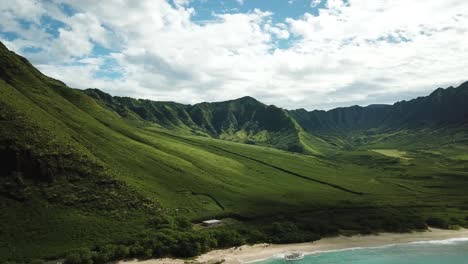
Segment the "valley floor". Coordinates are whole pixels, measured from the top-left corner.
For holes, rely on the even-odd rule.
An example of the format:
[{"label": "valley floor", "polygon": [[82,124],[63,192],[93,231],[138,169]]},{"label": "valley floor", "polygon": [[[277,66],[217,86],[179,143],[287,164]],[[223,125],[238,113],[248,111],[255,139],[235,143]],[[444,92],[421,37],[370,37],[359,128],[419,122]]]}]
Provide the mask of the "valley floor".
[{"label": "valley floor", "polygon": [[215,250],[199,256],[194,262],[190,261],[178,259],[154,259],[142,261],[133,260],[131,261],[122,261],[118,264],[172,264],[195,263],[204,263],[208,264],[215,263],[222,263],[231,264],[246,263],[269,258],[274,256],[291,252],[302,252],[308,254],[318,253],[320,252],[365,247],[376,247],[388,245],[425,241],[454,239],[461,238],[468,238],[468,229],[454,230],[431,229],[425,232],[401,233],[383,233],[374,235],[341,236],[325,238],[318,241],[311,243],[284,244],[280,245],[267,244],[245,245],[240,247],[220,250]]}]

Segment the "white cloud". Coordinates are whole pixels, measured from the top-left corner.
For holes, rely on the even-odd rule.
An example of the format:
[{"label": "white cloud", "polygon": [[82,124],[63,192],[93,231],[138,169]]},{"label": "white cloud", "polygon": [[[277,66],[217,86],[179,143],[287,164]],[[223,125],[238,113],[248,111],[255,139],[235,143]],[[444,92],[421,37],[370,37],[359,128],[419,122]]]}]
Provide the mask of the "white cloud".
[{"label": "white cloud", "polygon": [[273,35],[280,39],[288,39],[290,36],[288,29],[287,29],[285,24],[281,23],[279,23],[275,26],[270,25],[272,24],[266,24],[264,27],[265,31],[269,32]]},{"label": "white cloud", "polygon": [[92,51],[95,43],[99,44],[105,47],[109,47],[111,40],[111,33],[106,30],[100,23],[96,16],[86,13],[79,13],[66,20],[69,28],[65,29],[59,29],[59,35],[58,39],[54,41],[50,53],[62,51],[63,57],[79,57],[89,55]]},{"label": "white cloud", "polygon": [[[331,10],[338,10],[346,6],[346,4],[344,0],[327,0],[326,6]],[[363,3],[361,4],[368,5],[368,3],[361,2]],[[314,0],[313,0],[313,2],[318,2]],[[319,3],[321,2],[320,0]],[[382,3],[384,2],[379,2]],[[372,6],[372,3],[371,4]]]},{"label": "white cloud", "polygon": [[310,8],[311,6],[312,8],[317,6],[323,1],[321,0],[312,0],[310,4]]},{"label": "white cloud", "polygon": [[191,1],[192,0],[174,0],[175,5],[179,7],[181,6],[185,6],[189,4]]},{"label": "white cloud", "polygon": [[[26,30],[9,19],[0,21],[1,27],[20,32],[21,38],[5,44],[18,50],[29,45],[40,45],[45,51],[31,56],[41,70],[75,87],[98,87],[114,94],[190,103],[231,99],[247,95],[256,96],[259,100],[289,108],[327,108],[346,105],[391,102],[406,96],[427,93],[437,86],[454,85],[465,79],[468,60],[468,2],[460,0],[422,0],[404,1],[328,0],[317,16],[307,13],[298,18],[288,18],[282,23],[271,23],[275,14],[258,10],[247,13],[229,14],[215,14],[214,19],[201,25],[193,22],[192,17],[196,10],[188,6],[188,0],[175,1],[176,9],[164,0],[129,1],[57,0],[50,4],[34,1],[8,1],[0,3],[1,17],[26,17],[36,22],[43,13],[52,14],[67,25],[59,31],[59,37],[53,40],[39,26]],[[123,78],[112,80],[96,78],[96,72],[111,58],[118,63]],[[95,43],[116,49],[115,53],[96,59],[92,51]],[[64,16],[54,8],[55,3],[68,3],[79,12],[71,17]],[[289,42],[287,47],[278,48],[277,39]]]},{"label": "white cloud", "polygon": [[[26,17],[30,20],[38,22],[41,16],[45,11],[42,7],[40,1],[34,0],[4,0],[0,2],[0,12],[4,15],[7,13],[13,14],[19,17]],[[2,24],[6,22],[5,20]],[[2,16],[2,20],[4,19]]]}]

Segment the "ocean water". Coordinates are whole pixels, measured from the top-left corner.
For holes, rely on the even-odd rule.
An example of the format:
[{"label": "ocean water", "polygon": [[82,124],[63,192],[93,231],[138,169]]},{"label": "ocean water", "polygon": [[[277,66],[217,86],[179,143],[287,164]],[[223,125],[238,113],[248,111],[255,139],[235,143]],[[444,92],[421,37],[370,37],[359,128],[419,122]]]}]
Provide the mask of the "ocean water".
[{"label": "ocean water", "polygon": [[284,263],[293,264],[468,264],[468,238],[461,238],[445,240],[409,243],[370,248],[358,248],[327,252],[313,254],[304,256],[303,260],[291,261],[286,261],[280,256],[276,256],[266,260],[254,262],[256,264],[280,264]]}]

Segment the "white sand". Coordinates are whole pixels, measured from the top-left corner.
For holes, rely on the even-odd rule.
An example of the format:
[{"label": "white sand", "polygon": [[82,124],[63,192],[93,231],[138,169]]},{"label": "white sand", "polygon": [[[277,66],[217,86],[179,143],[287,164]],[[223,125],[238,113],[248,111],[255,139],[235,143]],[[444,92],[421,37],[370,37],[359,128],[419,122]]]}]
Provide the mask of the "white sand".
[{"label": "white sand", "polygon": [[257,260],[269,258],[275,255],[295,251],[309,253],[360,247],[371,247],[420,241],[441,240],[456,238],[468,238],[468,229],[456,230],[458,231],[449,230],[431,229],[426,232],[417,232],[400,234],[388,233],[384,233],[377,235],[360,235],[348,237],[342,236],[326,238],[310,243],[285,244],[281,245],[261,244],[252,245],[252,246],[247,245],[236,248],[225,249],[221,250],[215,250],[202,255],[194,260],[168,259],[154,259],[142,261],[133,260],[133,261],[120,262],[119,264],[181,264],[189,262],[192,263],[215,263],[222,260],[227,264],[236,264],[249,262]]}]

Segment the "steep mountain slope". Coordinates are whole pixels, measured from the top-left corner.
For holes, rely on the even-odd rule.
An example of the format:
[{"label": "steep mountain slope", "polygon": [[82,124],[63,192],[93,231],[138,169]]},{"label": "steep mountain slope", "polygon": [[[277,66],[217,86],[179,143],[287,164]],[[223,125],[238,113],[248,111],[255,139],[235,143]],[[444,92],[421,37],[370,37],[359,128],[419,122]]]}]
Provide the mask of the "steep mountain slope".
[{"label": "steep mountain slope", "polygon": [[450,87],[446,89],[439,88],[428,96],[406,101],[399,102],[392,105],[372,105],[365,107],[356,106],[339,108],[328,111],[285,110],[272,106],[267,106],[250,97],[246,97],[231,101],[212,103],[202,103],[194,105],[185,105],[172,102],[161,102],[123,97],[114,97],[96,89],[89,89],[84,92],[115,111],[121,116],[127,119],[138,119],[152,122],[169,129],[177,129],[197,135],[208,136],[238,142],[268,146],[290,151],[312,154],[323,154],[335,152],[337,148],[349,147],[356,145],[356,138],[360,140],[364,136],[400,131],[407,131],[411,134],[423,133],[427,130],[448,129],[444,132],[455,134],[466,126],[468,119],[468,85],[468,81],[457,88]]},{"label": "steep mountain slope", "polygon": [[[245,97],[230,101],[213,103],[202,103],[194,105],[184,105],[172,102],[161,102],[123,97],[114,97],[96,89],[89,89],[84,91],[87,95],[91,96],[112,109],[121,116],[128,119],[135,118],[152,122],[166,128],[184,130],[196,135],[203,135],[236,142],[269,146],[285,150],[299,152],[319,153],[326,143],[314,138],[314,135],[308,135],[309,141],[304,141],[300,136],[301,129],[285,110],[272,106],[268,106],[250,97]],[[321,143],[317,145],[309,144],[314,140]]]},{"label": "steep mountain slope", "polygon": [[[52,255],[57,252],[64,252],[78,245],[93,243],[104,243],[129,236],[141,227],[141,214],[158,214],[159,206],[156,200],[151,200],[129,187],[125,182],[116,180],[112,175],[116,172],[93,154],[93,146],[85,137],[83,127],[89,127],[90,119],[53,90],[65,87],[61,82],[44,76],[24,59],[9,51],[0,43],[0,157],[2,161],[0,172],[0,237],[0,254],[3,260],[10,258],[18,259],[36,256]],[[120,219],[113,217],[115,211],[121,212]],[[37,241],[47,241],[44,245]]]},{"label": "steep mountain slope", "polygon": [[[459,144],[457,149],[435,149],[429,154],[418,149],[407,153],[359,150],[352,152],[337,152],[332,155],[305,155],[266,147],[219,140],[223,138],[239,141],[254,140],[260,144],[280,146],[292,136],[304,146],[321,150],[331,145],[312,135],[287,111],[262,104],[251,98],[218,103],[205,103],[192,106],[115,97],[96,90],[80,91],[41,74],[27,60],[0,46],[0,156],[2,163],[0,170],[0,261],[24,262],[36,258],[60,259],[65,252],[83,247],[101,252],[114,247],[101,247],[109,243],[118,243],[124,249],[104,260],[93,255],[96,264],[118,258],[173,255],[190,256],[212,248],[237,245],[245,239],[250,242],[289,242],[316,239],[319,235],[335,234],[345,230],[364,232],[381,230],[402,231],[425,227],[426,218],[435,216],[452,225],[465,225],[468,178],[465,145]],[[193,230],[183,217],[195,222],[209,218],[222,218],[227,225],[213,230]],[[389,157],[396,153],[404,158]],[[342,145],[338,136],[335,145]]]},{"label": "steep mountain slope", "polygon": [[112,109],[122,117],[129,119],[150,121],[169,128],[188,128],[196,126],[186,111],[186,105],[170,102],[156,102],[148,100],[140,100],[127,97],[114,97],[97,89],[88,89],[83,92],[99,101],[108,107]]},{"label": "steep mountain slope", "polygon": [[339,108],[328,111],[307,111],[303,109],[287,111],[306,132],[342,149],[394,147],[407,149],[424,147],[429,148],[447,145],[457,142],[468,142],[468,103],[468,82],[462,84],[457,88],[450,87],[445,89],[439,88],[428,96],[406,101],[398,102],[392,105],[372,105],[365,107],[356,106]]},{"label": "steep mountain slope", "polygon": [[310,132],[331,133],[345,134],[354,131],[361,131],[371,129],[389,129],[393,130],[406,129],[440,128],[441,127],[466,125],[468,118],[468,104],[466,104],[468,97],[468,82],[462,84],[457,88],[450,87],[446,89],[439,88],[426,97],[421,97],[408,101],[397,102],[393,105],[373,105],[366,107],[354,106],[334,109],[329,111],[314,111],[308,112],[302,109],[290,111],[291,114],[303,128]]},{"label": "steep mountain slope", "polygon": [[[117,241],[134,241],[154,232],[149,222],[153,216],[181,214],[196,219],[212,217],[235,216],[241,219],[250,219],[273,214],[288,214],[313,206],[322,206],[342,200],[360,200],[361,187],[354,189],[352,180],[342,184],[337,177],[326,178],[337,171],[327,163],[311,157],[301,157],[276,150],[195,137],[189,137],[165,130],[152,123],[142,122],[137,114],[127,122],[113,111],[80,91],[68,88],[64,84],[43,75],[24,59],[0,46],[0,151],[3,165],[0,172],[0,255],[2,260],[24,261],[32,258],[59,257],[64,252],[81,247],[91,247]],[[348,169],[342,175],[358,174],[367,177],[367,169],[345,164]],[[280,164],[287,166],[307,162],[300,174],[296,167],[282,168]]]},{"label": "steep mountain slope", "polygon": [[310,112],[303,109],[289,111],[290,113],[305,130],[310,132],[335,133],[343,134],[355,130],[363,130],[380,127],[382,124],[382,116],[387,115],[390,109],[390,106],[374,107],[367,107],[353,106],[349,107],[338,108],[328,111],[323,111],[315,110]]}]

